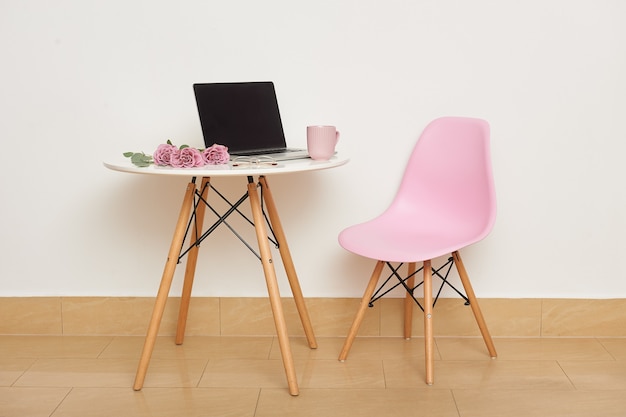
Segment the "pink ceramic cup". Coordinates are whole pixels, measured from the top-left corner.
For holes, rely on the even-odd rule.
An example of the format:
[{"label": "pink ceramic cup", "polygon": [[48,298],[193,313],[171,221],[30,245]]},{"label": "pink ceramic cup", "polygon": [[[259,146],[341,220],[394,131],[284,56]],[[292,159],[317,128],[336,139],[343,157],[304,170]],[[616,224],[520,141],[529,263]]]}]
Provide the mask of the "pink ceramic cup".
[{"label": "pink ceramic cup", "polygon": [[335,126],[307,126],[307,149],[310,157],[315,160],[328,160],[334,155],[336,146],[340,135],[339,131],[337,131]]}]

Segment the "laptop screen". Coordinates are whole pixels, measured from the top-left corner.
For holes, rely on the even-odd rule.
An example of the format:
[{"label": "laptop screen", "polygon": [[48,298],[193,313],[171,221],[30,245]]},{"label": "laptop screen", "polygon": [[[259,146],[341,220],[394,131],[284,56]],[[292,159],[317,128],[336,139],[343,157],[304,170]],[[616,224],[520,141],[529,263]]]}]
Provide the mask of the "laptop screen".
[{"label": "laptop screen", "polygon": [[205,144],[208,147],[214,144],[227,145],[230,153],[276,149],[284,149],[286,144],[273,82],[246,82],[244,83],[209,83],[193,85]]}]

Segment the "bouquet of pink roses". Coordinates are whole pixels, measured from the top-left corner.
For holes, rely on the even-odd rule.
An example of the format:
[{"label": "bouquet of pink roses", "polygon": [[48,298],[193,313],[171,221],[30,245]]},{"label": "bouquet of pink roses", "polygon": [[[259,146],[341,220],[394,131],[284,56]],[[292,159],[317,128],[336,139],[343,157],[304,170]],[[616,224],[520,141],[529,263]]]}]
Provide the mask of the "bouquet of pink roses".
[{"label": "bouquet of pink roses", "polygon": [[188,168],[201,167],[207,165],[219,165],[228,163],[230,157],[227,146],[215,144],[205,149],[198,149],[184,145],[177,147],[168,139],[167,143],[159,145],[152,155],[147,155],[143,153],[125,152],[124,156],[131,158],[131,162],[135,165],[141,167],[146,167],[153,163],[159,166],[169,166],[177,168]]}]

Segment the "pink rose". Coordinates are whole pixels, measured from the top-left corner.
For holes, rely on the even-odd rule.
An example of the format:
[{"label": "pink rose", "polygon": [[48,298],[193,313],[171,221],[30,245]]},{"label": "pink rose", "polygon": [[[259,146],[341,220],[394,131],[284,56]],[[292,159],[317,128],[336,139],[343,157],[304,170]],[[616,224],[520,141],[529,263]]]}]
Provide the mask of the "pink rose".
[{"label": "pink rose", "polygon": [[202,152],[202,155],[206,164],[213,165],[225,164],[229,161],[230,157],[228,153],[228,147],[221,145],[215,144],[210,147],[206,149]]},{"label": "pink rose", "polygon": [[153,159],[155,164],[161,166],[165,166],[170,165],[171,161],[171,157],[172,153],[177,152],[178,148],[171,144],[162,144],[158,146],[153,155]]},{"label": "pink rose", "polygon": [[202,154],[197,148],[186,147],[171,154],[170,165],[177,168],[187,168],[200,167],[205,165],[205,163]]}]

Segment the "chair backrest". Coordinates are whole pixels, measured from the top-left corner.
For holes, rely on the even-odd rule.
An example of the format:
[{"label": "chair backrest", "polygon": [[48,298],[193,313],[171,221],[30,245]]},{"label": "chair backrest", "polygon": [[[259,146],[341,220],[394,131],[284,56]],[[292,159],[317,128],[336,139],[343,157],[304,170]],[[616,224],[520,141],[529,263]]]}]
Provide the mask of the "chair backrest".
[{"label": "chair backrest", "polygon": [[429,227],[437,234],[446,234],[450,237],[457,238],[465,245],[476,242],[484,238],[491,230],[495,221],[496,209],[496,201],[489,146],[490,132],[488,123],[482,119],[451,117],[445,117],[433,120],[423,131],[411,155],[397,194],[386,214],[407,218],[420,218],[422,223],[426,218]]}]

